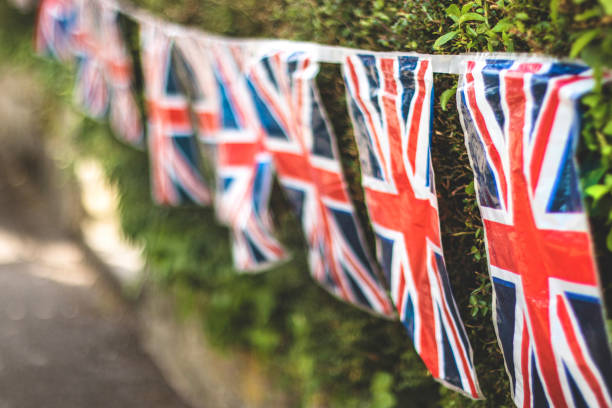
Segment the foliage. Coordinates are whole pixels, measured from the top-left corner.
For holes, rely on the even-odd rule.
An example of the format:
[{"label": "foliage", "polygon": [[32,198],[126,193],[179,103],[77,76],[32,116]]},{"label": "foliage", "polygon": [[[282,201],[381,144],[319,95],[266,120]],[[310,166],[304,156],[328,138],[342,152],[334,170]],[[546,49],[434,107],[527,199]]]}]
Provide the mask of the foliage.
[{"label": "foliage", "polygon": [[[227,231],[216,224],[210,208],[158,208],[150,203],[147,156],[112,139],[106,126],[85,119],[77,141],[82,151],[101,159],[110,180],[116,184],[121,195],[120,214],[126,236],[143,244],[149,267],[155,278],[173,291],[186,313],[198,313],[210,339],[220,347],[245,349],[261,357],[301,405],[354,407],[429,406],[461,407],[470,406],[504,407],[512,405],[507,378],[491,320],[491,287],[487,270],[483,231],[474,196],[474,187],[457,114],[452,106],[456,76],[435,75],[436,99],[432,148],[445,254],[454,292],[473,347],[477,372],[487,400],[473,402],[434,383],[415,353],[400,324],[377,319],[333,299],[309,279],[300,230],[278,188],[274,189],[273,209],[284,243],[294,252],[292,261],[259,275],[237,275],[231,266]],[[540,52],[562,56],[576,55],[590,63],[601,76],[612,57],[612,3],[608,0],[508,0],[450,1],[420,0],[272,0],[265,2],[242,0],[224,2],[217,0],[137,0],[137,4],[178,23],[195,25],[207,30],[235,36],[279,37],[378,50],[433,52],[474,52],[493,51]],[[611,90],[600,83],[593,93],[584,98],[585,116],[579,156],[583,172],[582,179],[601,266],[612,264],[612,105]],[[361,218],[371,240],[359,177],[359,161],[345,106],[343,86],[336,66],[324,66],[318,81],[338,139],[344,169]],[[125,28],[134,54],[138,54],[137,27],[126,20]],[[610,309],[610,278],[604,274],[602,278]]]}]

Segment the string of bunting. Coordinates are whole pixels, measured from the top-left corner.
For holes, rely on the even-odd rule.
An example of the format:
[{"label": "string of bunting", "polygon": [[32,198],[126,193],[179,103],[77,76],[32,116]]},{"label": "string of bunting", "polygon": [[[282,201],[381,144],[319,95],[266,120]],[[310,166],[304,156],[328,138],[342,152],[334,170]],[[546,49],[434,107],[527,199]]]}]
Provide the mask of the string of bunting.
[{"label": "string of bunting", "polygon": [[[43,0],[40,5],[36,41],[37,51],[79,64],[75,96],[77,104],[95,118],[108,116],[117,136],[136,147],[146,148],[150,156],[153,200],[159,205],[214,204],[219,221],[231,228],[235,269],[246,272],[259,271],[285,261],[289,256],[277,238],[267,210],[272,180],[275,174],[303,227],[312,277],[333,295],[375,315],[402,321],[416,350],[435,379],[472,399],[481,399],[471,346],[452,293],[440,235],[440,223],[430,147],[433,123],[433,73],[458,74],[457,104],[484,226],[493,291],[493,320],[517,407],[612,407],[612,359],[605,326],[601,290],[586,216],[579,187],[574,150],[580,134],[578,99],[594,87],[593,72],[584,63],[531,54],[484,54],[438,55],[396,52],[375,52],[303,42],[228,38],[169,23],[116,0]],[[376,240],[375,252],[367,248],[340,165],[336,139],[315,84],[320,62],[341,64],[347,95],[347,105],[358,147],[366,205]],[[147,116],[146,139],[132,90],[132,64],[117,23],[118,12],[139,23]],[[215,148],[216,189],[207,185],[202,175],[198,140]]]}]

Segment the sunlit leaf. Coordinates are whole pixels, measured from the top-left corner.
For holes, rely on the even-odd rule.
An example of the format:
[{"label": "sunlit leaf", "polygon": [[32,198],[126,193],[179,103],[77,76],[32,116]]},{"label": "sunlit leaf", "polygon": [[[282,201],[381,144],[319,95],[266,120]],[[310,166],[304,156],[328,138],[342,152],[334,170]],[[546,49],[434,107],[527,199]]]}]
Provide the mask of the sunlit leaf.
[{"label": "sunlit leaf", "polygon": [[602,6],[604,10],[607,15],[612,15],[612,0],[599,0],[599,2]]},{"label": "sunlit leaf", "polygon": [[441,45],[442,46],[453,39],[457,35],[459,31],[458,30],[454,30],[454,31],[449,32],[441,36],[434,42],[433,47],[436,50],[440,49]]},{"label": "sunlit leaf", "polygon": [[442,94],[440,98],[440,103],[443,110],[444,111],[448,110],[447,109],[447,105],[450,99],[456,94],[457,86],[456,84],[455,86],[449,89],[446,89]]},{"label": "sunlit leaf", "polygon": [[461,24],[467,21],[485,21],[485,17],[477,13],[470,12],[462,15],[459,20],[459,24]]},{"label": "sunlit leaf", "polygon": [[513,24],[508,21],[509,20],[503,19],[498,22],[492,29],[492,31],[498,33],[503,31],[507,31],[509,29],[513,27]]},{"label": "sunlit leaf", "polygon": [[574,58],[579,54],[581,50],[593,40],[600,34],[601,30],[600,28],[596,28],[591,30],[586,31],[577,38],[572,45],[570,53],[570,57]]},{"label": "sunlit leaf", "polygon": [[460,12],[459,7],[455,4],[451,4],[446,10],[446,14],[455,22],[457,22],[460,16]]},{"label": "sunlit leaf", "polygon": [[595,202],[599,201],[602,197],[610,191],[610,188],[604,185],[600,184],[595,184],[585,189],[585,193],[589,196],[593,198]]}]

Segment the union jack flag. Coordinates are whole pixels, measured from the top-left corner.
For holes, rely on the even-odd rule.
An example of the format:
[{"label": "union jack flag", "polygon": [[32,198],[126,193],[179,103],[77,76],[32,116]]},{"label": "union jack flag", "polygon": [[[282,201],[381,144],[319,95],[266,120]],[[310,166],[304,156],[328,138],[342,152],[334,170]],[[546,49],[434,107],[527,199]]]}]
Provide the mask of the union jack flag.
[{"label": "union jack flag", "polygon": [[78,11],[78,16],[75,33],[75,53],[78,67],[74,98],[76,105],[82,108],[88,115],[97,119],[103,118],[108,110],[109,98],[109,89],[105,80],[103,62],[99,58],[101,43],[101,25],[100,21],[101,13],[101,5],[92,0],[76,0]]},{"label": "union jack flag", "polygon": [[214,145],[216,135],[220,128],[219,118],[220,104],[217,88],[217,83],[213,69],[213,64],[209,45],[197,37],[185,35],[183,36],[178,36],[174,39],[177,49],[184,60],[185,64],[186,73],[189,77],[189,86],[192,108],[196,117],[194,118],[197,122],[197,131],[200,140],[208,144]]},{"label": "union jack flag", "polygon": [[141,29],[142,53],[142,61],[145,85],[145,93],[148,110],[148,140],[152,179],[152,194],[155,202],[164,205],[178,205],[188,201],[202,205],[210,203],[211,197],[201,173],[199,151],[189,112],[189,103],[179,79],[178,64],[182,62],[179,55],[174,53],[174,42],[161,29],[153,24],[142,24]]},{"label": "union jack flag", "polygon": [[116,9],[103,2],[91,0],[80,0],[79,5],[80,14],[76,36],[77,50],[79,58],[79,66],[75,98],[78,105],[83,107],[88,114],[95,118],[103,118],[110,110],[110,123],[116,135],[122,140],[136,146],[141,146],[143,141],[143,132],[140,117],[140,113],[131,88],[132,80],[132,62],[124,43],[118,23],[118,14]]},{"label": "union jack flag", "polygon": [[104,71],[98,60],[84,56],[78,58],[78,68],[74,92],[74,103],[79,107],[84,110],[87,115],[96,119],[101,119],[105,117],[108,110],[109,102],[109,88],[104,77]]},{"label": "union jack flag", "polygon": [[368,255],[342,173],[336,146],[336,141],[322,107],[314,81],[319,66],[304,52],[295,53],[279,52],[262,58],[249,69],[249,88],[253,96],[258,114],[266,133],[266,144],[274,159],[280,182],[300,219],[306,236],[311,273],[318,282],[336,296],[359,307],[389,317],[394,317],[392,306],[384,288],[377,278],[374,265]]},{"label": "union jack flag", "polygon": [[605,330],[598,279],[587,222],[581,199],[574,150],[580,130],[576,100],[593,86],[591,72],[584,66],[562,63],[528,63],[497,59],[468,62],[457,95],[458,105],[472,167],[474,171],[477,195],[487,240],[489,266],[494,292],[494,321],[511,383],[514,402],[520,407],[567,406],[611,407],[612,359]]},{"label": "union jack flag", "polygon": [[216,144],[216,166],[217,188],[215,199],[215,208],[218,219],[231,228],[234,264],[236,269],[242,271],[259,271],[287,258],[285,250],[274,237],[272,225],[268,210],[268,204],[273,176],[273,168],[270,155],[265,151],[263,131],[260,126],[247,88],[245,75],[242,69],[240,48],[218,45],[207,47],[194,38],[184,37],[177,40],[177,45],[186,59],[192,78],[194,97],[193,106],[198,119],[200,137],[206,142]]},{"label": "union jack flag", "polygon": [[61,61],[69,61],[74,58],[75,48],[75,35],[79,14],[76,0],[42,0],[39,6],[38,11],[35,44],[36,51],[40,54],[52,56]]},{"label": "union jack flag", "polygon": [[430,143],[433,96],[433,76],[430,60],[410,56],[386,57],[373,54],[347,56],[342,67],[347,91],[347,100],[361,159],[362,177],[367,206],[377,240],[377,255],[391,287],[392,298],[417,351],[434,377],[444,384],[473,398],[481,397],[472,360],[472,351],[452,293],[442,251],[438,210],[430,152]]}]

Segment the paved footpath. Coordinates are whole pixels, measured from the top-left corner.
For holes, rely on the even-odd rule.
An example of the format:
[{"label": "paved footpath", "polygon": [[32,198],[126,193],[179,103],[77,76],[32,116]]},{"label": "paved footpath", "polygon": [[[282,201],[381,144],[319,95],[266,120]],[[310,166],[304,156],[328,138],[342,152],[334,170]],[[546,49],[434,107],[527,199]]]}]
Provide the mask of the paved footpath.
[{"label": "paved footpath", "polygon": [[127,307],[96,270],[89,264],[80,247],[70,241],[57,238],[38,239],[17,234],[0,226],[0,408],[94,408],[99,407],[128,408],[162,408],[187,407],[166,383],[159,371],[140,347],[136,335],[135,323]]},{"label": "paved footpath", "polygon": [[137,338],[137,325],[130,309],[99,271],[88,260],[80,246],[64,236],[70,222],[78,221],[80,210],[76,196],[47,154],[50,150],[43,142],[53,138],[42,136],[39,116],[47,100],[29,73],[11,68],[11,64],[0,65],[0,125],[0,295],[0,408],[188,408],[170,388],[153,362],[142,350]]}]

